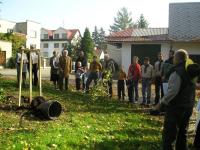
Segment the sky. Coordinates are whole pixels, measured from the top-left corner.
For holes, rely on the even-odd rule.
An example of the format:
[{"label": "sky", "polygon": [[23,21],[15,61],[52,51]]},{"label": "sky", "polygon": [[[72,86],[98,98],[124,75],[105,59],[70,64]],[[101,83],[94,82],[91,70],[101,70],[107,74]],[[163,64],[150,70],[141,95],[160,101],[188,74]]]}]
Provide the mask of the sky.
[{"label": "sky", "polygon": [[132,18],[135,23],[142,13],[149,23],[149,27],[168,27],[168,13],[169,3],[180,2],[200,2],[200,0],[0,0],[2,3],[0,6],[1,11],[0,14],[0,18],[8,20],[17,22],[21,22],[27,20],[32,20],[41,23],[41,26],[48,29],[56,29],[60,27],[63,27],[67,29],[80,29],[82,34],[87,26],[91,32],[94,31],[94,26],[101,27],[108,32],[109,28],[113,23],[117,13],[122,7],[127,7],[128,11],[132,13]]}]

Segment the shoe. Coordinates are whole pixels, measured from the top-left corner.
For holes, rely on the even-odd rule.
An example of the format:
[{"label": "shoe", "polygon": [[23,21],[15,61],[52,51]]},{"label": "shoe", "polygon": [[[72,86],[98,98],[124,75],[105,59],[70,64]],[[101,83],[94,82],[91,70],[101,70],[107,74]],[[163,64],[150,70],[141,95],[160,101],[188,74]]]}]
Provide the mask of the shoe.
[{"label": "shoe", "polygon": [[141,103],[139,104],[143,106],[146,104],[143,102]]},{"label": "shoe", "polygon": [[150,107],[150,104],[145,104],[146,107]]}]

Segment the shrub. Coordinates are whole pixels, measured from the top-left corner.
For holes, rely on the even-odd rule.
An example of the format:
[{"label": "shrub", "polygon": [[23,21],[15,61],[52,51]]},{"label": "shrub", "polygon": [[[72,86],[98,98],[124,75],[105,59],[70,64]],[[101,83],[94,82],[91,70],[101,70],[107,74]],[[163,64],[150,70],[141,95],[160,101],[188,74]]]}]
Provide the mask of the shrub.
[{"label": "shrub", "polygon": [[6,98],[5,92],[1,87],[0,89],[0,102],[4,102]]},{"label": "shrub", "polygon": [[8,61],[6,65],[6,68],[11,68],[12,69],[16,67],[15,60],[14,56],[13,58],[12,56]]},{"label": "shrub", "polygon": [[108,96],[107,89],[107,88],[103,82],[104,81],[98,81],[97,85],[95,85],[95,86],[91,88],[90,92],[91,94],[91,98],[92,100],[96,100],[100,97],[104,97]]}]

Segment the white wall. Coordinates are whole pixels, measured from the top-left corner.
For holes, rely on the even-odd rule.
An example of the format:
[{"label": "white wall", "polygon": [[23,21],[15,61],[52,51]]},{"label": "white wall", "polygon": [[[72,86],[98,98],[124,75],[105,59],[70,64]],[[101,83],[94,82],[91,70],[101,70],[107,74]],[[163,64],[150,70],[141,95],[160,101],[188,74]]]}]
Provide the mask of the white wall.
[{"label": "white wall", "polygon": [[79,32],[75,32],[77,33],[75,34],[73,39],[71,40],[71,44],[73,45],[77,45],[76,44],[80,39],[81,41],[81,36]]},{"label": "white wall", "polygon": [[161,52],[163,56],[164,61],[165,60],[169,58],[170,44],[168,43],[162,43],[161,46]]},{"label": "white wall", "polygon": [[63,28],[59,27],[61,28],[58,28],[58,29],[54,31],[53,35],[53,39],[55,34],[59,34],[59,39],[62,39],[62,35],[63,33],[67,34],[67,31]]},{"label": "white wall", "polygon": [[17,23],[10,21],[0,19],[0,33],[7,33],[8,29],[13,29],[15,32],[15,28],[16,24]]},{"label": "white wall", "polygon": [[[27,20],[27,38],[26,45],[29,49],[31,44],[35,44],[36,45],[36,49],[40,49],[40,37],[41,27],[40,23],[35,22]],[[33,37],[33,32],[36,32],[36,37]]]},{"label": "white wall", "polygon": [[6,51],[6,60],[7,62],[9,58],[12,57],[12,43],[11,42],[1,41],[0,42],[0,47],[2,51]]},{"label": "white wall", "polygon": [[119,49],[115,46],[108,44],[107,45],[107,51],[110,57],[111,58],[115,60],[117,64],[121,65],[121,49]]},{"label": "white wall", "polygon": [[122,55],[121,53],[122,57],[122,68],[123,66],[126,72],[127,73],[128,73],[128,69],[130,64],[131,64],[131,43],[124,43],[123,42],[121,51]]},{"label": "white wall", "polygon": [[187,50],[189,54],[191,54],[200,55],[200,43],[190,43],[192,42],[185,43],[181,42],[183,43],[178,42],[180,43],[173,43],[173,50],[183,49]]},{"label": "white wall", "polygon": [[[47,52],[48,53],[48,57],[52,57],[53,56],[53,52],[54,50],[57,51],[58,55],[60,55],[63,49],[62,44],[63,43],[67,43],[67,41],[42,41],[41,44],[41,52]],[[54,48],[54,43],[59,43],[59,48]],[[44,48],[43,45],[44,47],[44,43],[48,43],[48,48]]]},{"label": "white wall", "polygon": [[128,70],[128,68],[131,63],[131,45],[134,44],[161,44],[161,53],[163,54],[164,58],[164,60],[168,59],[168,56],[170,48],[170,44],[168,43],[123,43],[122,46],[122,48],[118,49],[114,46],[109,44],[107,44],[108,48],[107,49],[109,50],[107,50],[109,53],[111,58],[112,57],[119,65],[122,65],[122,68],[123,66],[127,74]]},{"label": "white wall", "polygon": [[[48,34],[48,32],[48,31],[42,28],[40,34],[40,38],[43,39],[44,39],[44,34]],[[49,36],[50,35],[48,35],[48,36]]]}]

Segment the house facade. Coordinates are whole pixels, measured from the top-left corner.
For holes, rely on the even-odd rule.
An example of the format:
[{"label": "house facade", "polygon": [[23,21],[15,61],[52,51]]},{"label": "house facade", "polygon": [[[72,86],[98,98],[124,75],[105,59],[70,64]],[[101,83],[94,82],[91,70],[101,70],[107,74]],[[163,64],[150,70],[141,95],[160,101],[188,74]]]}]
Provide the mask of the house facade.
[{"label": "house facade", "polygon": [[20,33],[25,35],[26,37],[26,47],[29,48],[32,46],[37,49],[40,49],[40,33],[41,27],[40,23],[34,22],[36,21],[27,20],[24,22],[14,22],[2,19],[0,19],[0,33]]},{"label": "house facade", "polygon": [[81,39],[81,35],[79,30],[77,29],[66,29],[61,27],[56,30],[50,30],[43,28],[41,30],[41,49],[43,56],[43,57],[48,58],[52,56],[53,52],[54,51],[55,51],[59,54],[61,54],[62,50],[68,46],[69,44],[76,45],[79,40]]},{"label": "house facade", "polygon": [[11,56],[12,58],[12,43],[10,42],[0,40],[0,66],[2,66],[8,61]]},{"label": "house facade", "polygon": [[106,39],[107,43],[107,50],[111,57],[120,65],[124,67],[127,72],[129,66],[131,62],[131,58],[136,55],[140,58],[140,63],[142,63],[144,57],[150,57],[151,64],[154,64],[157,59],[157,53],[161,52],[166,60],[168,58],[168,54],[170,50],[174,50],[183,49],[187,50],[191,58],[196,62],[200,63],[200,29],[199,31],[200,25],[200,3],[173,3],[169,5],[169,28],[158,28],[136,29],[132,28],[110,34]]}]

